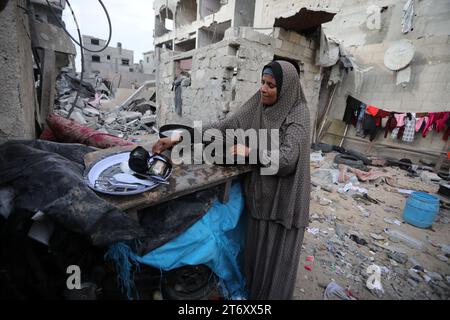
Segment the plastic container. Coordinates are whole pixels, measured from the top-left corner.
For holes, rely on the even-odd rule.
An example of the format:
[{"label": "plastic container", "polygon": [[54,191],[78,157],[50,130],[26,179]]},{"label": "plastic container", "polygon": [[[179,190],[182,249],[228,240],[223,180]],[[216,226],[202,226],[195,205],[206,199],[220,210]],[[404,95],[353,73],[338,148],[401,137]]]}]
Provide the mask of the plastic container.
[{"label": "plastic container", "polygon": [[417,227],[422,228],[427,228],[431,227],[439,211],[439,206],[440,206],[438,197],[427,193],[421,192],[413,192],[410,196],[406,202],[403,212],[403,219],[408,223]]},{"label": "plastic container", "polygon": [[398,230],[387,228],[384,229],[384,230],[391,240],[395,240],[403,242],[403,243],[409,247],[414,249],[421,250],[423,249],[423,242],[412,237]]}]

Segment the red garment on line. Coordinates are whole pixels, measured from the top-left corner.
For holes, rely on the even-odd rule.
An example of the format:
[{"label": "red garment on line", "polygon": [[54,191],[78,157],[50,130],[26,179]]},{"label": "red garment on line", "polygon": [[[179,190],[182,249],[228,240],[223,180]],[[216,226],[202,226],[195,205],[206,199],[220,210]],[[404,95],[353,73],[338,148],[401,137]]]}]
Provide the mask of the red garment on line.
[{"label": "red garment on line", "polygon": [[447,127],[446,122],[449,117],[450,113],[448,112],[444,112],[440,113],[437,120],[436,121],[436,131],[439,132],[443,131]]},{"label": "red garment on line", "polygon": [[377,114],[379,110],[379,109],[374,106],[367,106],[366,109],[366,113],[371,115],[375,117]]}]

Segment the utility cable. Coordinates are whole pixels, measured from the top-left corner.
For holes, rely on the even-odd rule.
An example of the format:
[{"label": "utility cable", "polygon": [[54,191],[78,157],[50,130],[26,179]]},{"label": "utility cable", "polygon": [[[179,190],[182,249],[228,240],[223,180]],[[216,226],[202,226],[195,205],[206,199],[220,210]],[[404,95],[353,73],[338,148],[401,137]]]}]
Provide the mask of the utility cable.
[{"label": "utility cable", "polygon": [[[104,47],[98,50],[94,50],[88,49],[83,46],[82,38],[80,29],[74,12],[69,1],[67,0],[66,1],[73,17],[77,30],[78,37],[78,41],[68,32],[63,23],[57,16],[48,0],[46,0],[47,6],[49,7],[50,11],[60,26],[69,37],[80,47],[81,61],[80,84],[80,88],[82,88],[83,83],[84,69],[85,63],[84,58],[84,54],[83,50],[95,53],[103,51],[107,48],[110,42],[112,35],[112,26],[109,14],[106,8],[101,0],[98,0],[102,7],[105,12],[108,22],[109,30],[109,34],[108,39]],[[66,118],[70,118],[71,115],[75,108],[78,101],[79,95],[81,89],[78,89],[76,94],[75,99],[70,109]]]},{"label": "utility cable", "polygon": [[[84,47],[81,40],[78,41],[68,32],[63,23],[57,16],[48,0],[46,0],[47,4],[47,5],[50,9],[50,11],[60,26],[71,39],[83,50],[85,50],[89,52],[96,53],[104,51],[108,46],[111,40],[112,34],[112,26],[109,14],[106,8],[101,0],[98,0],[104,11],[108,21],[109,33],[108,39],[106,45],[100,49],[96,50],[88,49]],[[75,16],[72,9],[71,10],[75,21]],[[69,7],[70,7],[69,1],[65,1],[67,2]]]}]

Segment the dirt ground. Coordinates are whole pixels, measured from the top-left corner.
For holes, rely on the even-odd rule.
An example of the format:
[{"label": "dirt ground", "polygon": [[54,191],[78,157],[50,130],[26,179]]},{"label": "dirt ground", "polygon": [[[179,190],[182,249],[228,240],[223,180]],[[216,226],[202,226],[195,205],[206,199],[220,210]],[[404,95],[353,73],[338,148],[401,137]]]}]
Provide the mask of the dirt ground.
[{"label": "dirt ground", "polygon": [[[450,242],[450,211],[442,206],[434,223],[430,229],[421,229],[403,221],[403,211],[408,195],[398,192],[391,182],[395,180],[395,186],[436,194],[439,188],[438,184],[423,182],[420,177],[408,176],[408,172],[397,167],[377,167],[390,176],[390,186],[383,177],[369,182],[361,182],[356,186],[367,189],[369,197],[377,200],[378,204],[356,200],[351,192],[337,192],[344,184],[334,185],[329,181],[324,181],[333,191],[328,192],[312,186],[309,229],[305,233],[294,295],[294,299],[305,300],[313,299],[317,300],[324,299],[325,287],[333,281],[343,288],[348,290],[354,298],[364,300],[392,299],[397,300],[423,299],[448,300],[450,296],[450,256],[448,251]],[[366,283],[373,271],[367,270],[372,264],[381,268],[380,279],[382,290],[369,290]],[[421,249],[412,248],[416,245],[397,240],[385,232],[386,228],[400,231],[422,244]],[[318,162],[311,162],[311,175],[321,169],[333,168],[334,153],[325,154],[325,160]],[[354,235],[368,243],[356,244]],[[450,202],[449,198],[441,197],[443,202]],[[335,295],[330,299],[340,299]]]}]

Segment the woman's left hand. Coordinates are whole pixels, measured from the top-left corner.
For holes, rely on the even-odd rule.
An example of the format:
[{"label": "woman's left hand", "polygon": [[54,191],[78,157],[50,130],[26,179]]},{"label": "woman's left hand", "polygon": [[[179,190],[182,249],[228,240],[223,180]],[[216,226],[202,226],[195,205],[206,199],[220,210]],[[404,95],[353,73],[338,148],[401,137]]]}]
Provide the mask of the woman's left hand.
[{"label": "woman's left hand", "polygon": [[238,155],[244,157],[248,157],[250,152],[250,150],[247,146],[240,144],[235,144],[237,145],[233,145],[230,150],[232,156]]}]

